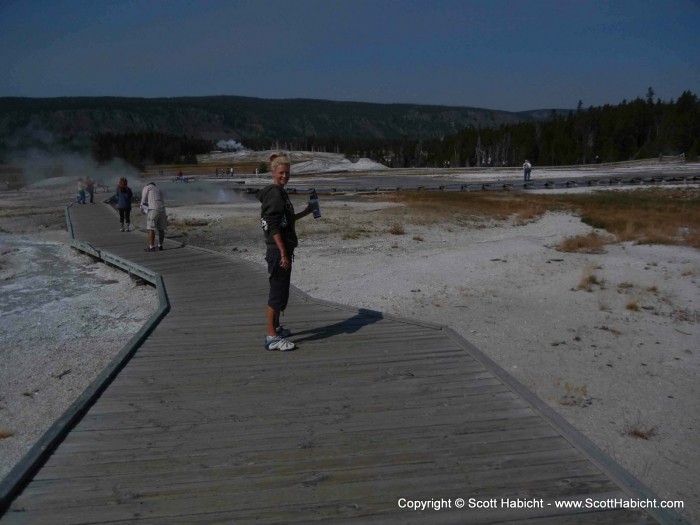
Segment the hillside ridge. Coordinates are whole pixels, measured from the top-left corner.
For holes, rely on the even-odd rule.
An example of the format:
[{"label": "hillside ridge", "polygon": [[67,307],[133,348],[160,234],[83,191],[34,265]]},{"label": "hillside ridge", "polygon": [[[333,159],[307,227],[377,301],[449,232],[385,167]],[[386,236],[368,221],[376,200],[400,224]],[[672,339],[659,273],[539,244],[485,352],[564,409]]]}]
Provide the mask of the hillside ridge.
[{"label": "hillside ridge", "polygon": [[305,138],[324,138],[386,140],[412,139],[425,140],[445,136],[466,128],[486,128],[515,123],[545,120],[553,111],[562,112],[569,110],[538,110],[515,112],[470,107],[395,103],[387,104],[299,98],[287,99],[266,99],[251,97],[218,95],[202,97],[147,98],[125,97],[64,97],[48,98],[0,97],[0,141],[7,147],[19,148],[30,147],[53,141],[79,148],[88,146],[93,136],[98,133],[125,133],[149,131],[200,138],[208,140],[269,141],[297,140]]}]

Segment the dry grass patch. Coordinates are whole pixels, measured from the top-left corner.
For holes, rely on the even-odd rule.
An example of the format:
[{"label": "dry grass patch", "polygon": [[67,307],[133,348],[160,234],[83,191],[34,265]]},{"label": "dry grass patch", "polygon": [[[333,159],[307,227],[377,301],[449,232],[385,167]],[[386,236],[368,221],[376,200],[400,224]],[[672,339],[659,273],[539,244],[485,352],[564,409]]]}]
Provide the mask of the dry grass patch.
[{"label": "dry grass patch", "polygon": [[206,219],[194,218],[189,218],[182,221],[184,225],[184,226],[191,227],[200,227],[207,226],[212,222]]},{"label": "dry grass patch", "polygon": [[186,235],[191,231],[198,228],[204,227],[209,225],[209,221],[201,219],[193,219],[189,218],[185,219],[172,219],[168,218],[168,226],[170,230],[173,230]]},{"label": "dry grass patch", "polygon": [[[651,286],[641,291],[638,291],[633,297],[629,299],[625,305],[625,308],[630,311],[637,312],[641,310],[642,297],[646,292],[656,295],[658,294],[658,288],[655,286]],[[621,283],[618,287],[618,293],[623,293],[623,290],[627,289],[631,289],[635,286],[629,283],[628,283]]]},{"label": "dry grass patch", "polygon": [[252,228],[260,228],[260,223],[259,218],[256,214],[255,216],[245,216],[225,217],[211,222],[214,222],[221,227],[235,229],[254,227]]},{"label": "dry grass patch", "polygon": [[[596,192],[589,194],[561,194],[543,195],[507,191],[499,192],[459,192],[427,191],[401,192],[386,198],[394,202],[402,202],[410,212],[406,217],[407,222],[426,225],[441,223],[472,225],[493,220],[500,221],[512,218],[516,224],[535,220],[548,211],[559,212],[565,211],[578,214],[583,222],[597,229],[603,229],[615,237],[604,243],[628,241],[643,243],[670,244],[689,246],[700,248],[700,188],[669,189],[654,188],[647,190],[613,191]],[[582,240],[584,247],[595,241]]]},{"label": "dry grass patch", "polygon": [[593,286],[603,287],[605,281],[595,275],[596,266],[591,264],[587,266],[584,270],[577,286],[578,290],[592,291]]},{"label": "dry grass patch", "polygon": [[341,238],[344,240],[352,240],[370,237],[373,232],[372,231],[362,227],[353,227],[342,230]]},{"label": "dry grass patch", "polygon": [[615,243],[615,237],[605,235],[600,235],[596,233],[590,233],[592,234],[581,235],[571,238],[565,239],[556,246],[559,251],[570,253],[582,253],[597,254],[604,253],[604,245]]},{"label": "dry grass patch", "polygon": [[567,382],[561,383],[558,379],[555,384],[563,387],[564,393],[558,402],[563,406],[576,407],[582,407],[591,406],[593,399],[589,394],[586,385],[576,386],[572,385]]},{"label": "dry grass patch", "polygon": [[627,310],[634,311],[640,311],[640,306],[639,299],[640,298],[636,297],[627,302],[626,306],[625,306]]},{"label": "dry grass patch", "polygon": [[664,244],[685,245],[700,248],[700,190],[692,188],[680,190],[654,189],[622,192],[614,191],[600,192],[590,195],[568,197],[567,202],[576,206],[584,222],[594,227],[603,229],[616,236],[619,241],[630,241],[647,244]]},{"label": "dry grass patch", "polygon": [[700,311],[693,311],[686,309],[675,308],[671,314],[672,319],[677,322],[686,322],[694,324],[700,323]]},{"label": "dry grass patch", "polygon": [[626,422],[624,429],[624,433],[628,436],[639,439],[649,440],[658,434],[658,426],[650,426],[643,424],[638,420],[633,423]]},{"label": "dry grass patch", "polygon": [[596,328],[603,331],[607,331],[611,333],[616,336],[622,335],[622,331],[616,328],[612,328],[605,325],[601,325],[603,326],[598,326],[594,327]]},{"label": "dry grass patch", "polygon": [[390,234],[395,235],[404,235],[405,231],[402,225],[397,222],[395,222],[390,226],[389,230],[388,230]]},{"label": "dry grass patch", "polygon": [[649,440],[657,434],[657,427],[653,427],[646,429],[641,429],[634,427],[636,428],[631,428],[626,431],[627,435],[636,438],[640,439]]},{"label": "dry grass patch", "polygon": [[27,217],[32,217],[49,214],[53,214],[55,215],[60,214],[64,216],[64,212],[42,209],[27,209],[20,207],[3,207],[0,211],[0,218]]},{"label": "dry grass patch", "polygon": [[391,196],[390,200],[403,203],[411,212],[407,218],[413,224],[426,225],[443,222],[466,223],[477,223],[488,219],[501,220],[512,218],[517,221],[524,222],[530,221],[538,218],[551,208],[560,208],[560,206],[535,198],[511,192],[500,192],[496,193],[484,192],[458,192],[417,191],[413,192],[404,192]]}]

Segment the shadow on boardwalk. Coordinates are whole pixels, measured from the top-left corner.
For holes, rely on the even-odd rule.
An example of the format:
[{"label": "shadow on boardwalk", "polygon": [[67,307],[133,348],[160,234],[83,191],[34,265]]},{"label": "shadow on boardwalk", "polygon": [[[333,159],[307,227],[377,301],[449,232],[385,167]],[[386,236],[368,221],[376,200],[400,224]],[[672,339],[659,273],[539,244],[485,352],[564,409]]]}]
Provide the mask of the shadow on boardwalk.
[{"label": "shadow on boardwalk", "polygon": [[[357,314],[345,320],[328,325],[303,331],[294,332],[295,340],[298,343],[327,339],[342,334],[352,334],[364,328],[372,325],[380,321],[384,318],[382,313],[373,310],[365,309],[359,309]],[[299,339],[296,338],[300,336],[304,336]]]}]

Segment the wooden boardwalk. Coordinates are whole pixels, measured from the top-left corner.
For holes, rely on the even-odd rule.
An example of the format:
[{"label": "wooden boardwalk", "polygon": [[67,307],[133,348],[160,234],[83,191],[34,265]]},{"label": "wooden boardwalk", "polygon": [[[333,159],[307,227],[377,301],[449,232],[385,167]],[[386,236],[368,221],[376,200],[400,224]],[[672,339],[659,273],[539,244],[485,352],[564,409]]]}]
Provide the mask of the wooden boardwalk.
[{"label": "wooden boardwalk", "polygon": [[[26,478],[13,471],[14,489],[0,524],[142,523],[146,524],[273,523],[517,523],[683,523],[677,515],[663,511],[616,508],[559,509],[555,502],[655,497],[645,488],[477,350],[449,329],[315,300],[295,290],[284,323],[294,331],[299,350],[290,353],[266,352],[263,346],[267,277],[263,269],[227,256],[169,242],[163,252],[146,253],[144,233],[120,233],[114,211],[103,204],[70,207],[67,213],[77,238],[109,260],[138,265],[162,276],[171,311],[133,343],[134,355],[112,380],[111,374],[95,403],[87,402],[76,425],[61,420],[51,431],[61,444],[36,447],[32,454],[49,457],[25,462]],[[506,508],[505,500],[527,502],[532,508]],[[417,500],[428,504],[424,510],[405,508]]]}]

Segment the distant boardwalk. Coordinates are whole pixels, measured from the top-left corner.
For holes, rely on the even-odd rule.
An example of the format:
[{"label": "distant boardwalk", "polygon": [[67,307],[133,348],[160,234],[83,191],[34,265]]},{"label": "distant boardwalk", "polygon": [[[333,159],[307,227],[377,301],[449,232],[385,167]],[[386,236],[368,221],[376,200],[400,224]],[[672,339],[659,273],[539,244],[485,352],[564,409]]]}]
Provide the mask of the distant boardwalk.
[{"label": "distant boardwalk", "polygon": [[[134,354],[26,485],[17,471],[12,476],[24,490],[12,501],[0,524],[138,523],[159,524],[256,523],[486,523],[527,521],[531,523],[682,523],[676,514],[612,508],[609,501],[655,497],[478,351],[449,329],[315,300],[295,291],[285,324],[294,331],[299,350],[285,354],[263,350],[267,274],[246,262],[199,249],[168,243],[164,252],[144,253],[145,239],[141,233],[119,233],[114,212],[105,205],[72,207],[67,211],[74,235],[85,249],[138,274],[144,268],[161,276],[170,309],[153,330],[134,344]],[[557,507],[563,502],[581,502],[581,509]],[[586,509],[586,498],[600,503]]]}]

